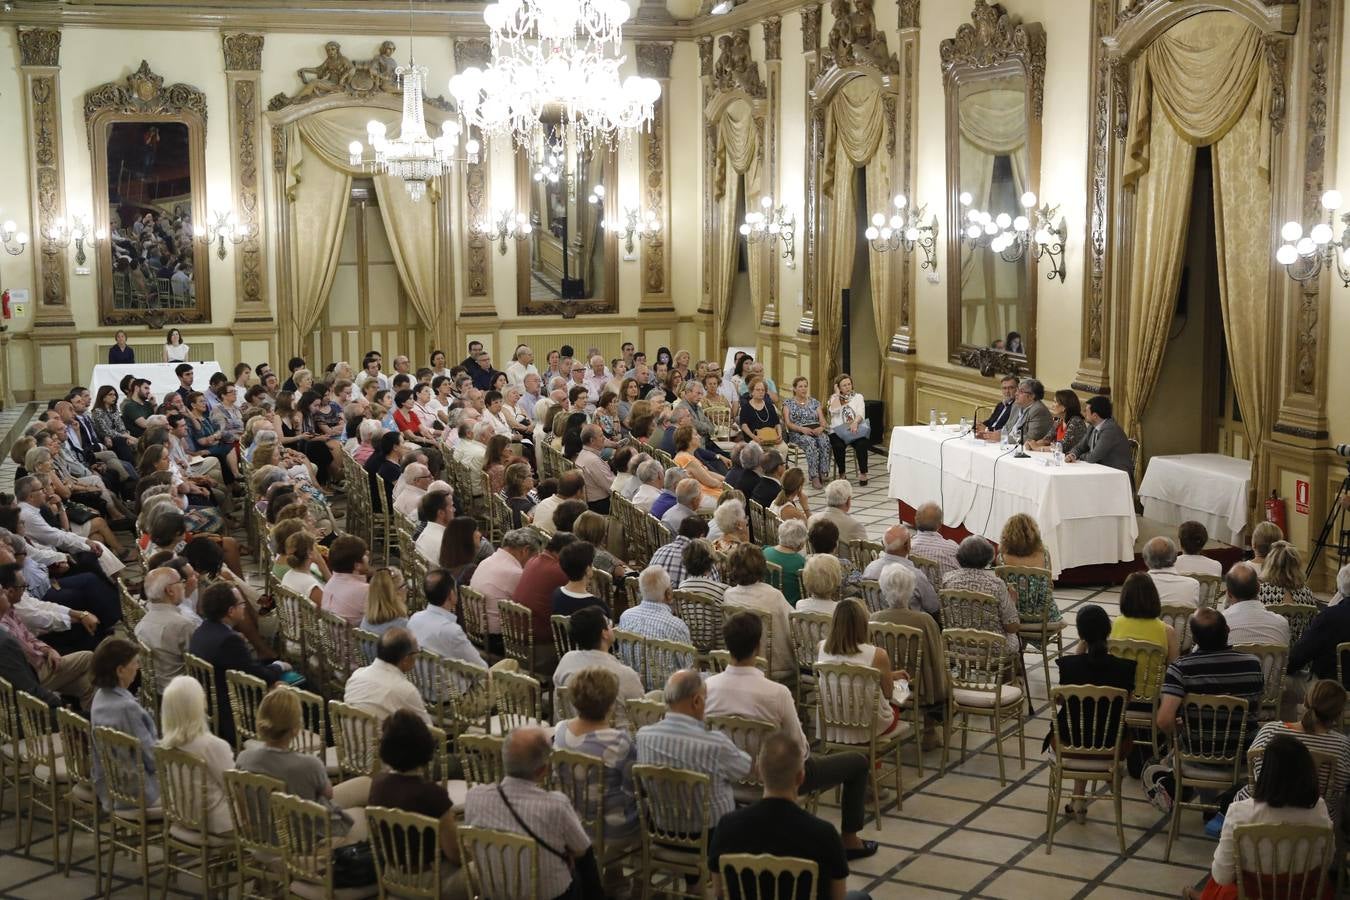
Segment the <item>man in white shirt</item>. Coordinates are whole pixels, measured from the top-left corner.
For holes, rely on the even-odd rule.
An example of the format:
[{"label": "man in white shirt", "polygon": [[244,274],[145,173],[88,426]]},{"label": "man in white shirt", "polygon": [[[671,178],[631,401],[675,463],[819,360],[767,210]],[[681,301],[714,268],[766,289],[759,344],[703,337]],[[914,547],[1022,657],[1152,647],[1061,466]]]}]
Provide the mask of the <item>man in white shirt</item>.
[{"label": "man in white shirt", "polygon": [[553,518],[558,507],[563,502],[569,500],[582,500],[585,486],[584,478],[579,470],[571,469],[559,476],[557,490],[553,495],[542,500],[531,510],[534,526],[551,533],[557,530]]},{"label": "man in white shirt", "polygon": [[30,475],[19,479],[15,484],[15,496],[18,503],[25,536],[32,541],[72,554],[88,551],[101,559],[105,555],[110,555],[102,544],[53,527],[41,516],[41,508],[47,504],[47,495],[41,479]]},{"label": "man in white shirt", "polygon": [[610,491],[615,476],[613,471],[600,455],[604,452],[605,437],[599,425],[587,424],[581,430],[582,448],[575,460],[577,470],[581,472],[584,484],[582,498],[587,504],[589,509],[602,515],[608,515],[610,511]]},{"label": "man in white shirt", "polygon": [[428,467],[423,462],[409,462],[405,467],[399,482],[394,485],[394,507],[398,513],[411,520],[416,514],[421,500],[425,495],[432,481],[432,476]]},{"label": "man in white shirt", "polygon": [[581,383],[586,387],[592,404],[598,402],[599,397],[612,377],[605,364],[604,358],[598,354],[589,357],[589,370],[585,372]]},{"label": "man in white shirt", "polygon": [[664,479],[665,473],[661,463],[653,459],[649,459],[638,467],[635,474],[639,481],[640,485],[632,498],[632,504],[644,512],[649,513],[655,500],[660,496],[664,488]]},{"label": "man in white shirt", "polygon": [[376,716],[382,720],[398,709],[410,709],[430,725],[431,720],[422,697],[414,684],[405,676],[413,667],[419,647],[413,635],[406,628],[391,628],[381,636],[377,649],[377,657],[374,662],[353,672],[345,685],[344,702]]},{"label": "man in white shirt", "polygon": [[850,860],[873,855],[879,846],[873,841],[863,841],[857,836],[863,827],[865,803],[869,783],[867,758],[861,753],[838,753],[823,757],[813,757],[800,722],[792,693],[785,685],[769,679],[754,663],[762,638],[762,623],[757,615],[740,611],[729,618],[723,630],[726,647],[732,657],[732,663],[726,670],[707,679],[706,716],[735,715],[770,722],[798,744],[805,764],[806,778],[801,791],[808,793],[842,785],[841,832]]},{"label": "man in white shirt", "polygon": [[1202,551],[1208,540],[1207,530],[1203,524],[1195,521],[1182,522],[1178,529],[1178,542],[1182,550],[1175,563],[1175,569],[1182,574],[1201,574],[1217,576],[1222,574],[1222,565],[1218,560],[1202,555]]},{"label": "man in white shirt", "polygon": [[473,470],[481,471],[486,457],[486,444],[496,433],[494,426],[488,422],[479,422],[474,427],[471,438],[461,440],[454,450],[454,459]]},{"label": "man in white shirt", "polygon": [[1143,560],[1148,567],[1148,573],[1154,582],[1162,604],[1178,604],[1198,608],[1200,596],[1200,586],[1197,580],[1176,570],[1177,549],[1173,541],[1166,536],[1158,536],[1148,541],[1142,551]]},{"label": "man in white shirt", "polygon": [[1230,569],[1225,578],[1225,583],[1228,599],[1223,614],[1229,628],[1229,642],[1231,646],[1254,644],[1290,646],[1290,628],[1288,619],[1268,610],[1259,599],[1260,582],[1257,570],[1247,562],[1239,562]]},{"label": "man in white shirt", "polygon": [[469,639],[456,617],[457,599],[453,577],[443,569],[433,569],[423,578],[424,592],[428,606],[410,616],[408,627],[421,648],[437,655],[486,668],[487,664]]},{"label": "man in white shirt", "polygon": [[452,497],[449,491],[429,491],[423,496],[418,508],[418,519],[426,523],[415,543],[416,550],[432,565],[439,565],[441,544],[446,526],[454,514]]},{"label": "man in white shirt", "polygon": [[883,554],[867,566],[862,573],[863,580],[878,581],[886,567],[893,564],[901,565],[915,574],[915,585],[914,596],[908,608],[919,608],[931,614],[940,613],[941,607],[935,588],[909,558],[912,536],[908,527],[902,524],[890,527],[885,533],[883,539]]},{"label": "man in white shirt", "polygon": [[579,648],[563,655],[553,673],[553,684],[564,687],[571,676],[582,669],[597,667],[612,671],[618,678],[620,699],[640,698],[645,692],[641,678],[637,672],[609,652],[613,642],[613,631],[603,610],[595,606],[588,606],[570,615],[570,632],[573,644]]},{"label": "man in white shirt", "polygon": [[516,348],[513,362],[507,367],[506,372],[509,382],[514,385],[524,387],[526,375],[532,374],[539,375],[537,368],[533,363],[534,356],[531,347],[522,344]]},{"label": "man in white shirt", "polygon": [[146,614],[134,629],[136,639],[147,646],[152,652],[157,688],[161,693],[176,676],[183,674],[184,666],[183,655],[187,649],[196,625],[186,617],[180,609],[186,584],[175,568],[161,567],[150,571],[145,577],[143,589],[148,602]]}]

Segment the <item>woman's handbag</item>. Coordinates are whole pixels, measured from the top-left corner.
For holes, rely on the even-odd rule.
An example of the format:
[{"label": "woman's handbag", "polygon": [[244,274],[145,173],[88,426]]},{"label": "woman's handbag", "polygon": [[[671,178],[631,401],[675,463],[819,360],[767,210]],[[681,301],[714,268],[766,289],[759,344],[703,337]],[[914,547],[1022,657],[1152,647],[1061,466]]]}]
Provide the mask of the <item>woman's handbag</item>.
[{"label": "woman's handbag", "polygon": [[756,442],[766,445],[773,445],[780,442],[780,438],[778,430],[772,427],[763,427],[756,430],[755,435]]},{"label": "woman's handbag", "polygon": [[369,840],[365,840],[336,847],[332,850],[331,859],[334,887],[339,889],[364,887],[377,884],[379,879],[376,868],[372,845]]},{"label": "woman's handbag", "polygon": [[864,418],[859,425],[858,429],[855,431],[850,430],[847,423],[842,423],[834,428],[831,432],[844,443],[849,444],[861,439],[870,437],[870,422]]}]

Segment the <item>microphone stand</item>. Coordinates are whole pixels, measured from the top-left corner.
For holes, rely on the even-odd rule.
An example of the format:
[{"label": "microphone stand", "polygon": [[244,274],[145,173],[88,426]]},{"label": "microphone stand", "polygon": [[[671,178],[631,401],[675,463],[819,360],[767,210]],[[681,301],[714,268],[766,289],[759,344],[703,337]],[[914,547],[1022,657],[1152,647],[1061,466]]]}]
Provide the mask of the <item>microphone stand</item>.
[{"label": "microphone stand", "polygon": [[1017,451],[1013,456],[1013,458],[1021,459],[1030,458],[1030,456],[1025,449],[1025,428],[1019,436]]}]

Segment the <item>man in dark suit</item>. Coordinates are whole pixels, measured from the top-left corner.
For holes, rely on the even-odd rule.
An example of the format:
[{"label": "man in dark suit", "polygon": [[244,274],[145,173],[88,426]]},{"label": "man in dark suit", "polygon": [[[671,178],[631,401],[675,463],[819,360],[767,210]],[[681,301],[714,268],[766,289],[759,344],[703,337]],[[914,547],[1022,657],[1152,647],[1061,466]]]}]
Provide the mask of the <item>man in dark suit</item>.
[{"label": "man in dark suit", "polygon": [[1014,407],[1014,400],[1019,380],[1013,375],[1005,375],[1001,381],[1002,400],[994,407],[992,415],[982,422],[978,433],[991,432],[997,433],[1006,425]]},{"label": "man in dark suit", "polygon": [[765,453],[760,469],[761,475],[752,493],[746,495],[751,499],[759,503],[767,509],[776,499],[782,488],[782,479],[786,471],[786,464],[780,452],[776,450],[770,450]]},{"label": "man in dark suit", "polygon": [[290,667],[279,661],[265,666],[254,657],[245,639],[234,629],[244,618],[244,599],[233,586],[222,582],[207,588],[199,598],[199,610],[204,620],[189,640],[188,652],[203,659],[214,667],[217,707],[217,735],[233,746],[235,734],[232,711],[228,701],[225,673],[229,670],[238,670],[262,679],[271,688]]},{"label": "man in dark suit", "polygon": [[[1014,407],[1001,431],[1006,435],[1009,443],[1019,443],[1043,440],[1054,430],[1053,417],[1043,401],[1044,387],[1038,380],[1029,378],[1023,380],[1018,384],[1014,397]],[[997,433],[985,437],[997,440]]]},{"label": "man in dark suit", "polygon": [[1086,402],[1085,419],[1091,427],[1079,443],[1069,451],[1065,458],[1067,462],[1082,461],[1101,464],[1122,470],[1132,475],[1133,471],[1129,442],[1124,432],[1112,417],[1113,410],[1111,400],[1104,396],[1093,396]]},{"label": "man in dark suit", "polygon": [[748,498],[752,497],[760,478],[757,470],[762,462],[764,454],[761,445],[752,442],[739,445],[739,449],[733,452],[733,464],[726,477],[726,481],[735,489],[740,491]]}]

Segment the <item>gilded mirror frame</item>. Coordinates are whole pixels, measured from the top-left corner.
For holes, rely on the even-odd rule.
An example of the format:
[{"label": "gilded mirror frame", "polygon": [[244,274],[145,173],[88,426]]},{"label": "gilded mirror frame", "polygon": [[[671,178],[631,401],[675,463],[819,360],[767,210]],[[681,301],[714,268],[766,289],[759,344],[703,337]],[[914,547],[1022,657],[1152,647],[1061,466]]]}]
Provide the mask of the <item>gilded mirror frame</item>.
[{"label": "gilded mirror frame", "polygon": [[[605,281],[604,296],[581,299],[536,301],[531,299],[531,262],[534,236],[516,244],[517,288],[517,311],[522,316],[558,315],[568,319],[580,314],[618,314],[619,237],[610,227],[602,231],[603,268]],[[602,183],[606,189],[601,203],[605,223],[619,222],[617,149],[601,146],[593,149],[593,153],[601,157]],[[515,147],[516,209],[533,215],[532,192],[535,183],[532,176],[530,154],[527,148]],[[576,191],[578,204],[587,202],[586,195],[590,189],[590,185],[576,184],[566,189]]]},{"label": "gilded mirror frame", "polygon": [[966,343],[963,338],[962,267],[962,215],[959,156],[959,99],[961,87],[1020,75],[1024,81],[1027,163],[1027,190],[1040,195],[1041,126],[1046,58],[1045,30],[1037,23],[1019,23],[997,3],[975,0],[970,23],[958,27],[955,37],[943,40],[939,48],[945,95],[945,146],[947,193],[946,264],[948,307],[948,350],[950,363],[977,369],[987,375],[998,372],[1017,373],[1036,370],[1038,266],[1034,254],[1028,250],[1020,264],[1026,295],[1027,322],[1023,327],[1024,356]]},{"label": "gilded mirror frame", "polygon": [[[144,59],[138,68],[121,82],[108,82],[85,93],[84,110],[92,169],[94,197],[93,227],[111,235],[107,155],[110,131],[118,123],[173,123],[187,126],[193,226],[208,226],[205,154],[207,111],[205,94],[197,88],[181,83],[165,86],[163,78],[152,71]],[[98,261],[99,319],[101,326],[193,324],[211,322],[210,285],[210,246],[194,238],[192,255],[195,302],[191,308],[150,310],[114,309],[111,252],[107,243],[97,242],[93,251]]]}]

